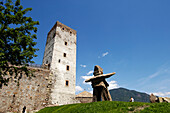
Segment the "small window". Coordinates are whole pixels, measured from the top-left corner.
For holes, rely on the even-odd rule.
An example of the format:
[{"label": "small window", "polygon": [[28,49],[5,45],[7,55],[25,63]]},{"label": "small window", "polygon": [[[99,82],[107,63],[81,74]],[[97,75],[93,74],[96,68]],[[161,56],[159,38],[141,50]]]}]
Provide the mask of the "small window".
[{"label": "small window", "polygon": [[70,35],[72,35],[72,32],[70,30]]},{"label": "small window", "polygon": [[53,39],[56,35],[56,34],[55,32],[53,35]]},{"label": "small window", "polygon": [[48,65],[48,70],[50,70],[50,62]]},{"label": "small window", "polygon": [[62,30],[65,30],[63,27]]},{"label": "small window", "polygon": [[69,82],[70,81],[66,80],[65,85],[68,86],[69,86]]},{"label": "small window", "polygon": [[68,72],[70,69],[70,68],[67,64],[66,68]]},{"label": "small window", "polygon": [[66,53],[64,53],[63,56],[66,57]]},{"label": "small window", "polygon": [[59,59],[58,62],[59,63],[62,61]]},{"label": "small window", "polygon": [[68,45],[66,41],[65,43],[66,47]]}]

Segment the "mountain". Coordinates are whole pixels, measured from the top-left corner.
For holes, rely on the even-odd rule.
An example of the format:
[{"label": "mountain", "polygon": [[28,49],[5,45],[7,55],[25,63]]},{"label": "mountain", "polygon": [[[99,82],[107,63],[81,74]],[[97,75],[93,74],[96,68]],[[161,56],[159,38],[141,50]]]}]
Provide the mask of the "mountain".
[{"label": "mountain", "polygon": [[150,97],[148,94],[140,92],[138,92],[134,90],[130,90],[123,88],[117,88],[119,89],[115,89],[109,90],[110,93],[113,101],[122,101],[129,102],[130,98],[133,97],[136,103],[137,102],[150,102],[149,96]]}]

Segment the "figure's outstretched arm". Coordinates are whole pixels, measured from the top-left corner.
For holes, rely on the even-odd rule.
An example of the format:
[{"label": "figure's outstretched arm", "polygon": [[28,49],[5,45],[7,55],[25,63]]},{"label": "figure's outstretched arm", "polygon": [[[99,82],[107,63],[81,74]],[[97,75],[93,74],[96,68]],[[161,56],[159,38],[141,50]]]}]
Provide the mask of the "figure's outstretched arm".
[{"label": "figure's outstretched arm", "polygon": [[111,73],[101,75],[104,76],[107,78],[117,73],[115,72]]},{"label": "figure's outstretched arm", "polygon": [[94,76],[91,78],[85,80],[85,82],[89,82],[94,79],[101,77],[107,78],[117,73],[114,72],[112,73],[111,73],[100,75]]}]

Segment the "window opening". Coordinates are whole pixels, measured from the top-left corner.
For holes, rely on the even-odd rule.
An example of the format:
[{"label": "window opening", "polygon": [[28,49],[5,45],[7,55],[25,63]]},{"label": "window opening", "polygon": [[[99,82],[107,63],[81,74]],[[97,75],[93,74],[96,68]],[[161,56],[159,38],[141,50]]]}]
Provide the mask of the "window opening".
[{"label": "window opening", "polygon": [[63,56],[66,57],[66,53],[64,53]]},{"label": "window opening", "polygon": [[67,69],[68,72],[70,70],[70,68],[67,64],[66,70]]},{"label": "window opening", "polygon": [[53,35],[53,39],[55,37],[56,33],[54,33]]},{"label": "window opening", "polygon": [[48,65],[48,70],[50,70],[50,62]]},{"label": "window opening", "polygon": [[65,42],[65,45],[67,45],[67,42]]},{"label": "window opening", "polygon": [[70,81],[66,80],[65,85],[68,86],[69,86],[69,82]]},{"label": "window opening", "polygon": [[62,61],[59,59],[58,62],[59,63]]},{"label": "window opening", "polygon": [[27,112],[26,111],[26,106],[24,106],[22,112],[23,113]]}]

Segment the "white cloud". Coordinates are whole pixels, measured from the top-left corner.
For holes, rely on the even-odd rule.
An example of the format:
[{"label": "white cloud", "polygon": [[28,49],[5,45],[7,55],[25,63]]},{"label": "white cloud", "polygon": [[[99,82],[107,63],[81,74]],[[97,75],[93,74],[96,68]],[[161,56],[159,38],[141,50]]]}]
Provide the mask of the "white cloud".
[{"label": "white cloud", "polygon": [[157,96],[165,97],[167,97],[165,96],[170,97],[170,92],[158,92],[156,93],[152,93]]},{"label": "white cloud", "polygon": [[81,76],[84,80],[85,78],[85,80],[90,78],[91,77],[93,76]]},{"label": "white cloud", "polygon": [[109,86],[108,88],[109,90],[112,89],[119,88],[119,86],[116,81],[110,81],[108,82]]},{"label": "white cloud", "polygon": [[75,90],[77,91],[75,92],[83,91],[83,88],[79,87],[81,86],[76,86]]},{"label": "white cloud", "polygon": [[88,90],[91,90],[91,88],[88,88]]},{"label": "white cloud", "polygon": [[93,90],[88,92],[92,93],[90,94],[93,94]]},{"label": "white cloud", "polygon": [[142,78],[138,80],[140,84],[141,85],[145,84],[149,81],[155,78],[156,77],[161,77],[161,76],[166,74],[170,74],[170,67],[162,67],[159,69],[154,73],[146,77]]},{"label": "white cloud", "polygon": [[86,84],[91,85],[91,82],[85,82],[85,80],[90,78],[94,76],[80,76],[84,79],[83,84]]},{"label": "white cloud", "polygon": [[161,70],[158,71],[148,77],[148,79],[151,79],[159,75],[160,73],[161,75]]},{"label": "white cloud", "polygon": [[108,52],[103,53],[100,57],[99,55],[98,58],[104,57],[110,53]]},{"label": "white cloud", "polygon": [[107,52],[105,53],[104,54],[103,52],[102,57],[104,57],[110,53]]},{"label": "white cloud", "polygon": [[84,68],[88,66],[85,65],[81,65],[83,64],[79,65]]},{"label": "white cloud", "polygon": [[93,70],[92,70],[88,72],[87,75],[89,75],[93,73]]}]

